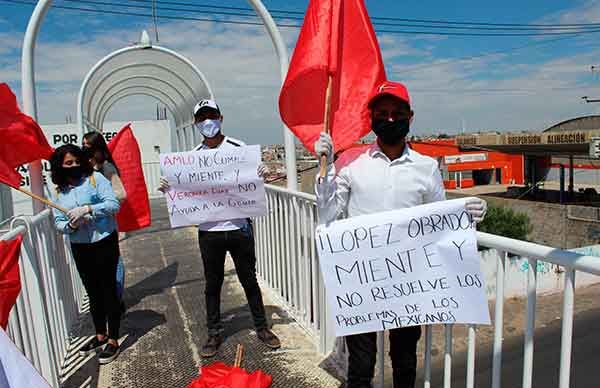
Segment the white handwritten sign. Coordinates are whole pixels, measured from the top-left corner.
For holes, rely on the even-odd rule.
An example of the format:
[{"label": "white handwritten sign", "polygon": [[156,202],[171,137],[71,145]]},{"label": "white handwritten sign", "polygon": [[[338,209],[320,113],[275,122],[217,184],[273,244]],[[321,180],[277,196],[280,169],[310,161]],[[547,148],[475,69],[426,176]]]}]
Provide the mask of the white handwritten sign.
[{"label": "white handwritten sign", "polygon": [[198,224],[208,222],[262,216],[266,211],[264,183],[257,175],[257,170],[260,159],[260,146],[254,145],[221,150],[220,149],[160,154],[161,171],[170,183],[171,188],[166,194],[167,204],[171,225],[173,227]]},{"label": "white handwritten sign", "polygon": [[337,336],[341,336],[418,325],[454,323],[489,324],[490,320],[483,277],[481,273],[475,233],[470,215],[464,210],[465,199],[456,199],[405,209],[355,217],[319,226],[317,230],[316,242],[329,305]]}]

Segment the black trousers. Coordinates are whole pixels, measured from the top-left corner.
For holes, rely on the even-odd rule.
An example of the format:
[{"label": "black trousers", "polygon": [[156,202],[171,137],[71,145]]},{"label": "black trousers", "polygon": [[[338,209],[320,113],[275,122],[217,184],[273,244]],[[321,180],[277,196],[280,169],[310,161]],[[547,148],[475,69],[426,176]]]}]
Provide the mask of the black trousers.
[{"label": "black trousers", "polygon": [[205,291],[205,296],[207,315],[207,326],[209,335],[218,335],[223,329],[220,313],[221,290],[224,279],[224,264],[227,251],[231,254],[238,278],[244,290],[253,318],[255,328],[259,330],[267,327],[267,321],[261,291],[256,278],[256,260],[254,240],[251,226],[249,224],[246,228],[232,231],[208,232],[199,230],[198,235],[206,282]]},{"label": "black trousers", "polygon": [[[416,376],[417,357],[416,353],[418,341],[421,335],[421,326],[394,329],[389,331],[390,349],[390,355],[392,363],[393,373],[393,388],[414,388]],[[373,379],[377,353],[377,333],[365,333],[345,337],[349,354],[347,380],[347,388],[371,388],[371,380]]]},{"label": "black trousers", "polygon": [[116,278],[117,265],[119,256],[118,233],[114,231],[111,235],[95,243],[71,243],[71,248],[78,272],[89,297],[90,309],[95,328],[97,334],[106,334],[108,325],[108,337],[115,340],[119,339],[120,313],[119,300],[117,295]]}]

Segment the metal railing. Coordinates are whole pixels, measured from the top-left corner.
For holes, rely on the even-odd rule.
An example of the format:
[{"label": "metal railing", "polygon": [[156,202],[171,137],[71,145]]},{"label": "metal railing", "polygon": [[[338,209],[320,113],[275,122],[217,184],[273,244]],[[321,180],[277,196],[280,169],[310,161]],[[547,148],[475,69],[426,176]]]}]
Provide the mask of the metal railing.
[{"label": "metal railing", "polygon": [[[328,327],[327,308],[324,285],[320,273],[317,255],[314,246],[314,233],[317,222],[316,197],[305,193],[295,192],[279,187],[266,185],[268,214],[256,220],[256,235],[259,276],[278,296],[282,305],[314,339],[320,352],[324,354],[332,350],[335,340],[332,328]],[[485,233],[477,232],[478,245],[497,250],[499,256],[496,272],[496,295],[494,321],[493,363],[491,388],[501,388],[505,268],[509,254],[528,258],[526,319],[525,323],[522,386],[528,388],[532,386],[537,284],[536,268],[538,259],[564,268],[565,276],[562,310],[562,329],[559,383],[559,388],[568,388],[571,366],[571,351],[574,305],[575,271],[600,275],[600,258],[594,257]],[[475,383],[475,357],[476,327],[472,324],[468,329],[466,388],[473,388]],[[453,338],[453,325],[445,325],[444,331],[445,339],[443,388],[451,388],[451,377]],[[424,387],[431,388],[432,356],[432,326],[425,326]],[[379,385],[383,387],[383,336],[379,338]]]},{"label": "metal railing", "polygon": [[0,240],[10,240],[19,235],[23,236],[19,265],[20,269],[21,291],[9,318],[8,335],[46,380],[54,387],[59,387],[63,376],[61,375],[71,340],[71,331],[78,320],[84,304],[85,293],[71,256],[71,252],[64,240],[54,229],[50,210],[45,210],[33,217],[27,216],[15,218],[11,223],[10,230],[0,236]]},{"label": "metal railing", "polygon": [[164,195],[157,190],[159,186],[159,180],[161,175],[160,170],[160,162],[156,162],[143,162],[142,165],[144,175],[148,193],[150,198],[162,197],[160,196]]},{"label": "metal railing", "polygon": [[321,276],[314,244],[317,214],[314,196],[298,192],[293,192],[278,186],[267,185],[267,202],[268,212],[267,216],[256,219],[256,241],[258,262],[257,270],[262,279],[275,291],[280,303],[313,338],[319,341],[319,350],[323,353],[333,345],[332,336],[321,335],[327,332],[327,320],[321,319],[327,315],[323,280]]}]

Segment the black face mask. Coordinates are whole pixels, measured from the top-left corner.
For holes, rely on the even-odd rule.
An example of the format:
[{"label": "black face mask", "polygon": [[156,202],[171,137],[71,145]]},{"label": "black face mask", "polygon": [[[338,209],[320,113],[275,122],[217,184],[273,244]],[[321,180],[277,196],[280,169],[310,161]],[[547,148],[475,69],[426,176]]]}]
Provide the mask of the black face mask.
[{"label": "black face mask", "polygon": [[84,154],[85,158],[90,159],[94,157],[94,153],[91,149],[90,147],[82,147],[82,150]]},{"label": "black face mask", "polygon": [[389,145],[396,145],[402,142],[408,133],[410,125],[410,119],[406,119],[391,121],[385,119],[381,120],[372,120],[372,130],[383,143]]},{"label": "black face mask", "polygon": [[76,166],[72,167],[63,167],[62,170],[64,175],[68,178],[76,181],[80,180],[83,174],[83,168],[80,166]]}]

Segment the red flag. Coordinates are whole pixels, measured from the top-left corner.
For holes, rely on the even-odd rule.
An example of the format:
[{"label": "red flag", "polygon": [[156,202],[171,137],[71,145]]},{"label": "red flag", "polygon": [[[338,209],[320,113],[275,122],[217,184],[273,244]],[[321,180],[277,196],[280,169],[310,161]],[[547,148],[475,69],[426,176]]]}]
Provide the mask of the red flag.
[{"label": "red flag", "polygon": [[272,377],[260,370],[258,370],[250,374],[243,369],[236,367],[229,366],[221,362],[216,362],[210,365],[201,367],[200,376],[186,388],[267,388],[271,386],[272,382]]},{"label": "red flag", "polygon": [[121,203],[121,207],[117,216],[117,220],[119,231],[126,232],[137,230],[151,225],[151,218],[149,201],[147,189],[143,173],[140,149],[131,129],[130,123],[120,130],[118,134],[109,142],[108,147],[115,162],[119,170],[120,178],[122,182],[127,196],[124,202]]},{"label": "red flag", "polygon": [[4,183],[16,189],[20,188],[21,176],[13,167],[7,165],[5,161],[0,158],[0,182]]},{"label": "red flag", "polygon": [[0,326],[4,329],[6,329],[10,312],[15,303],[21,288],[19,270],[19,262],[20,250],[22,239],[20,235],[12,241],[0,241]]},{"label": "red flag", "polygon": [[371,130],[367,106],[368,98],[373,89],[386,79],[384,66],[378,43],[363,0],[310,0],[304,21],[279,99],[280,114],[284,122],[310,151],[314,152],[313,146],[323,129],[325,106],[325,99],[329,74],[333,77],[332,85],[330,127],[336,152],[346,149]]},{"label": "red flag", "polygon": [[[53,151],[48,142],[42,130],[36,122],[30,117],[21,112],[18,107],[16,97],[6,83],[0,83],[0,137],[2,140],[0,143],[0,157],[6,166],[14,169],[23,164],[42,159],[49,159]],[[5,175],[3,165],[0,169],[0,174]]]}]

